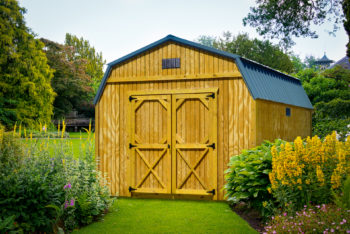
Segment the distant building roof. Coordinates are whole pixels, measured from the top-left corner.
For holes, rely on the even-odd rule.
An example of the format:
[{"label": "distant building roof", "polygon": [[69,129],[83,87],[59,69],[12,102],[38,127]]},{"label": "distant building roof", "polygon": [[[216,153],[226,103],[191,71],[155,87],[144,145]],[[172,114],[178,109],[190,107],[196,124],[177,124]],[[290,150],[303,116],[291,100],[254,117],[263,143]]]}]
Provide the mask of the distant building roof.
[{"label": "distant building roof", "polygon": [[326,64],[330,64],[335,61],[329,59],[326,55],[326,53],[324,53],[324,56],[320,59],[315,62],[316,64],[321,65]]},{"label": "distant building roof", "polygon": [[350,70],[350,66],[349,57],[346,56],[344,57],[338,61],[333,64],[330,68],[334,68],[337,65],[339,65],[345,69],[346,69]]}]

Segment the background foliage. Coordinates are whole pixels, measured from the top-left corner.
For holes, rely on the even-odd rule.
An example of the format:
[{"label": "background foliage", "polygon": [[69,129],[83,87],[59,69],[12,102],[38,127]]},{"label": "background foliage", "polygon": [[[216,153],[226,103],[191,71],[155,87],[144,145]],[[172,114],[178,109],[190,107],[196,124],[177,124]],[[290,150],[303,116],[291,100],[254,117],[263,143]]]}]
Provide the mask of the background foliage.
[{"label": "background foliage", "polygon": [[302,82],[303,86],[311,101],[315,109],[315,113],[313,115],[313,134],[323,137],[335,130],[344,138],[349,130],[348,126],[350,123],[350,71],[339,66],[334,67],[334,68],[323,71],[317,70],[314,68],[310,68],[299,71],[296,75]]},{"label": "background foliage", "polygon": [[34,126],[39,122],[49,122],[53,111],[52,105],[55,95],[50,85],[51,78],[54,71],[48,66],[46,57],[42,50],[44,44],[34,38],[33,34],[26,25],[23,16],[25,9],[21,8],[16,0],[0,1],[0,97],[0,122],[10,128],[14,125],[15,121],[21,122],[25,125]]},{"label": "background foliage", "polygon": [[270,41],[266,40],[253,39],[249,38],[248,33],[242,33],[235,36],[230,32],[224,32],[222,37],[217,38],[208,36],[201,36],[196,40],[201,44],[232,53],[239,55],[275,69],[281,71],[289,73],[293,72],[293,64],[288,55],[284,53],[280,47],[271,43]]},{"label": "background foliage", "polygon": [[342,13],[344,13],[347,21],[344,25],[345,29],[348,30],[349,10],[349,0],[297,0],[290,1],[276,0],[256,0],[256,6],[251,8],[251,12],[243,20],[244,25],[249,25],[256,28],[258,33],[269,38],[278,38],[283,46],[287,48],[294,44],[292,37],[306,37],[317,38],[318,36],[316,32],[310,27],[313,25],[320,25],[328,21],[333,22],[333,28],[330,33],[334,33],[339,28],[339,24],[341,24],[343,17]]}]

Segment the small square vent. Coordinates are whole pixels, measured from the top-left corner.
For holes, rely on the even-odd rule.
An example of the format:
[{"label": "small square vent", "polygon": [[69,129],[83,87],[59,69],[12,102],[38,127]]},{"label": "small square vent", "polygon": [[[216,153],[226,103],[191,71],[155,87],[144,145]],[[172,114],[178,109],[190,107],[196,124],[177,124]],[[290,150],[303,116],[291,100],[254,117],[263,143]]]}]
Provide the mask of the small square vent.
[{"label": "small square vent", "polygon": [[180,68],[180,58],[169,58],[167,59],[162,59],[162,69],[169,69],[176,68]]}]

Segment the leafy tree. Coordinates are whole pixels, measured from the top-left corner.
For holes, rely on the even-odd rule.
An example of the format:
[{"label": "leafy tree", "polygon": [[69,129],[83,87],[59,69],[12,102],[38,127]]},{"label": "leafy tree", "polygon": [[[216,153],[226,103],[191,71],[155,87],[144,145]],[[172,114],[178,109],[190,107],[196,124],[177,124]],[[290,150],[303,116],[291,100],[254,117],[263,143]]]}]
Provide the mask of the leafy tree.
[{"label": "leafy tree", "polygon": [[302,36],[305,37],[317,38],[318,36],[316,32],[311,27],[311,25],[320,25],[327,21],[333,21],[334,25],[331,33],[333,33],[338,29],[343,17],[342,16],[342,9],[345,14],[346,19],[344,26],[349,35],[349,0],[292,0],[288,1],[280,0],[256,0],[257,7],[251,7],[251,12],[243,20],[243,24],[255,27],[258,33],[269,38],[279,38],[281,42],[286,48],[294,44],[292,38],[293,36],[298,37]]},{"label": "leafy tree", "polygon": [[302,82],[304,88],[316,110],[313,116],[313,133],[322,137],[330,133],[335,130],[344,134],[349,130],[347,126],[350,124],[350,89],[349,85],[350,81],[350,71],[339,66],[335,66],[337,67],[323,71],[318,71],[313,68],[306,69],[299,72],[296,75]]},{"label": "leafy tree", "polygon": [[312,55],[309,55],[305,57],[304,62],[308,68],[313,68],[314,66],[316,70],[316,63],[317,59]]},{"label": "leafy tree", "polygon": [[26,9],[19,7],[17,0],[7,0],[5,1],[0,1],[0,92],[0,122],[10,128],[16,121],[28,126],[32,127],[40,122],[50,122],[53,107],[52,106],[55,94],[50,85],[53,72],[48,65],[46,57],[42,50],[44,45],[37,39],[35,39],[33,33],[26,26],[23,15]]},{"label": "leafy tree", "polygon": [[206,46],[210,47],[214,47],[214,43],[216,39],[215,37],[206,35],[201,35],[195,40],[199,43]]},{"label": "leafy tree", "polygon": [[304,68],[305,70],[306,64],[302,62],[301,58],[299,56],[291,54],[290,58],[292,62],[293,66],[294,69],[293,69],[295,73],[297,73],[303,70]]},{"label": "leafy tree", "polygon": [[[213,47],[218,49],[239,55],[278,70],[289,73],[293,72],[293,64],[288,55],[283,52],[277,45],[273,45],[269,40],[262,41],[257,39],[250,39],[247,33],[245,33],[234,36],[229,32],[224,32],[222,37],[217,38],[213,42]],[[201,36],[198,40],[200,42],[204,42],[208,41],[208,38],[212,40],[214,38],[205,36]]]},{"label": "leafy tree", "polygon": [[347,56],[350,57],[350,0],[343,0],[343,6],[342,4],[343,9],[343,12],[345,17],[344,24],[344,28],[347,33],[349,38],[349,42],[347,44]]},{"label": "leafy tree", "polygon": [[102,56],[102,52],[96,52],[94,47],[91,46],[88,40],[84,40],[82,37],[80,38],[77,37],[68,33],[67,32],[65,40],[65,45],[71,46],[74,51],[72,54],[74,60],[87,59],[86,69],[86,73],[90,76],[92,81],[91,85],[94,91],[91,96],[94,97],[96,93],[104,74],[103,69],[104,64],[106,63]]},{"label": "leafy tree", "polygon": [[86,71],[87,63],[86,59],[76,57],[74,47],[64,45],[42,38],[41,40],[45,45],[44,49],[50,66],[55,70],[51,85],[57,94],[53,104],[54,106],[54,118],[61,118],[74,109],[78,110],[83,105],[87,102],[91,101],[91,95],[92,91],[91,82],[91,78]]}]

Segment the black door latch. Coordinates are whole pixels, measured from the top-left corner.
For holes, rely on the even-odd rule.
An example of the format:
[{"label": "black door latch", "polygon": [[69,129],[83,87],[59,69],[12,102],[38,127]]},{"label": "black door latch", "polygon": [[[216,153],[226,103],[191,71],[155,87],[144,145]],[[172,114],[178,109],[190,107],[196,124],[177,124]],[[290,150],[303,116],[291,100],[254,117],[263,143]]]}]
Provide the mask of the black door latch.
[{"label": "black door latch", "polygon": [[211,94],[206,96],[207,98],[211,97],[211,98],[215,99],[215,93],[213,93]]},{"label": "black door latch", "polygon": [[129,101],[131,102],[133,100],[137,99],[137,98],[130,96],[129,97]]},{"label": "black door latch", "polygon": [[134,148],[132,147],[136,147],[136,145],[129,143],[129,149]]},{"label": "black door latch", "polygon": [[208,193],[212,193],[211,194],[215,195],[215,189],[211,190],[206,192]]},{"label": "black door latch", "polygon": [[131,192],[136,190],[136,189],[131,187],[130,185],[128,189],[130,193]]},{"label": "black door latch", "polygon": [[208,147],[212,147],[211,148],[215,149],[215,143],[211,144],[206,146]]}]

